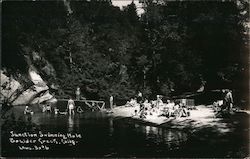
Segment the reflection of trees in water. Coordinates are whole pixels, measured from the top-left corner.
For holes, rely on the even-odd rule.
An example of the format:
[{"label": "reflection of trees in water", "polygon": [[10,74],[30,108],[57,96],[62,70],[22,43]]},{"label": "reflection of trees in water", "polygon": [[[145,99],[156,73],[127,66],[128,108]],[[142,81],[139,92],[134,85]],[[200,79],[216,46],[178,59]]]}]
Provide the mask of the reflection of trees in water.
[{"label": "reflection of trees in water", "polygon": [[142,126],[142,132],[145,133],[146,137],[147,140],[151,140],[152,141],[156,144],[163,143],[167,145],[169,147],[173,146],[173,145],[177,146],[181,144],[183,142],[187,140],[187,134],[181,131],[174,130],[170,129],[166,129],[158,127],[150,126]]},{"label": "reflection of trees in water", "polygon": [[112,136],[114,131],[113,120],[113,118],[109,118],[109,135]]},{"label": "reflection of trees in water", "polygon": [[81,119],[81,115],[77,116],[68,116],[68,123],[67,121],[68,132],[71,132],[76,131],[76,132],[80,131],[80,125]]},{"label": "reflection of trees in water", "polygon": [[3,136],[6,135],[8,135],[10,131],[32,131],[39,130],[40,128],[38,124],[33,123],[33,116],[31,115],[24,115],[19,112],[18,112],[11,110],[3,116],[2,116],[1,120],[2,120],[1,131]]}]

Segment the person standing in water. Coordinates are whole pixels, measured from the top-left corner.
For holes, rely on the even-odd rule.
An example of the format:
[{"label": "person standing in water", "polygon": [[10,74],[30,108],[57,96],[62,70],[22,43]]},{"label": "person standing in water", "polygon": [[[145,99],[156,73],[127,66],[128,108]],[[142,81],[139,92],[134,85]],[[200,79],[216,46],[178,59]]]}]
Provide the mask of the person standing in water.
[{"label": "person standing in water", "polygon": [[71,97],[68,101],[67,107],[69,112],[69,115],[74,115],[74,110],[75,104],[73,100],[72,99]]}]

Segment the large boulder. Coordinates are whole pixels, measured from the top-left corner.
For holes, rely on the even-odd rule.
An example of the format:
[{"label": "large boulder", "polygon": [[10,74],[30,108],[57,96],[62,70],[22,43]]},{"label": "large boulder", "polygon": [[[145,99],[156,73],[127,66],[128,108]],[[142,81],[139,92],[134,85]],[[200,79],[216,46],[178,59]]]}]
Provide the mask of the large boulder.
[{"label": "large boulder", "polygon": [[26,90],[19,96],[18,97],[12,104],[13,105],[17,105],[32,104],[36,104],[33,101],[38,95],[47,90],[48,90],[48,89],[47,85],[46,87],[42,87],[34,85],[32,87]]},{"label": "large boulder", "polygon": [[17,81],[11,77],[6,76],[1,69],[1,80],[0,84],[1,86],[0,90],[1,94],[1,98],[2,100],[7,99],[10,101],[14,100],[16,92],[22,88],[21,84]]},{"label": "large boulder", "polygon": [[23,88],[22,84],[20,83],[16,80],[12,78],[7,76],[1,70],[1,99],[8,99],[10,105],[18,105],[35,104],[43,102],[55,101],[55,98],[49,92],[49,88],[46,83],[47,82],[44,82],[41,76],[37,73],[35,69],[31,67],[29,70],[29,78],[33,83],[33,85],[25,90]]},{"label": "large boulder", "polygon": [[41,95],[33,99],[33,102],[32,100],[31,104],[42,103],[46,101],[47,102],[53,98],[53,97],[49,92],[48,90],[46,91],[45,92],[40,94]]}]

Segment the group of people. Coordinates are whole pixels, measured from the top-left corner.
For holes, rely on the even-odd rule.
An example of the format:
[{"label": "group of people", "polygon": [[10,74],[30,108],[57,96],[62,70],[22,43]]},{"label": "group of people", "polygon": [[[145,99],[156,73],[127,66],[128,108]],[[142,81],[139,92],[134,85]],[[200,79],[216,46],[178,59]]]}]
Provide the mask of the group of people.
[{"label": "group of people", "polygon": [[[186,105],[183,103],[177,100],[178,101],[173,101],[167,100],[167,103],[163,103],[162,98],[162,96],[158,95],[156,96],[156,100],[147,101],[149,100],[145,98],[143,98],[142,92],[139,92],[136,98],[131,98],[131,100],[126,103],[126,106],[132,107],[139,106],[139,110],[135,108],[134,114],[135,116],[139,116],[141,118],[146,118],[147,115],[153,115],[170,117],[174,116],[175,117],[185,117],[190,115],[190,113]],[[232,91],[228,89],[224,89],[222,90],[223,94],[223,100],[220,100],[213,103],[214,107],[215,108],[221,110],[231,110],[233,106],[233,100]],[[67,109],[65,113],[66,114],[73,115],[75,114],[75,110],[79,113],[84,113],[83,109],[79,106],[78,105],[77,109],[74,101],[71,96],[67,103]],[[26,106],[24,112],[24,114],[31,114],[35,113],[28,107],[30,106]],[[80,100],[80,89],[78,86],[75,93],[76,95],[76,100]],[[45,105],[43,108],[43,112],[48,111],[52,112],[51,111],[51,106]],[[114,98],[111,94],[110,99],[110,107],[112,111]],[[55,108],[54,110],[55,114],[61,113],[59,111],[59,110]]]},{"label": "group of people", "polygon": [[[75,113],[75,109],[77,113],[82,113],[84,112],[82,108],[79,106],[77,106],[77,109],[74,101],[71,96],[67,103],[67,107],[65,112],[60,112],[59,109],[55,108],[54,107],[54,112],[57,116],[57,114],[61,114],[66,115],[64,114],[74,115]],[[48,111],[51,112],[51,111],[52,110]]]},{"label": "group of people", "polygon": [[[55,108],[53,109],[55,114],[57,115],[58,114],[66,114],[68,113],[70,115],[74,115],[75,113],[75,106],[76,108],[74,100],[71,97],[68,101],[67,106],[67,108],[65,112],[60,112],[59,109]],[[43,113],[46,112],[52,113],[52,108],[48,103],[47,105],[43,105],[42,107],[42,111]],[[24,113],[26,115],[33,115],[34,113],[30,107],[29,106],[25,106]],[[82,113],[84,112],[82,108],[79,105],[76,109],[77,114],[78,113]]]},{"label": "group of people", "polygon": [[154,100],[148,101],[148,99],[144,99],[141,92],[139,92],[137,98],[133,98],[129,101],[127,102],[126,106],[133,106],[131,107],[139,106],[139,110],[137,109],[134,110],[134,112],[133,116],[138,116],[141,118],[145,118],[149,115],[152,116],[156,116],[175,117],[186,117],[190,115],[190,113],[188,109],[185,104],[180,102],[180,101],[171,102],[170,100],[167,100],[167,104],[162,101],[162,96],[158,95],[157,94],[156,100]]}]

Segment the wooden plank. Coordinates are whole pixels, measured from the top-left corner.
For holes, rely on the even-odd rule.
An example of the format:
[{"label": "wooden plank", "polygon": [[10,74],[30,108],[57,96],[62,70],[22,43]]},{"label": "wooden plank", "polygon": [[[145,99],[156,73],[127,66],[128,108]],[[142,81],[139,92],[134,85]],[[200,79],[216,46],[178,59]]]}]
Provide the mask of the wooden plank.
[{"label": "wooden plank", "polygon": [[[89,100],[73,100],[77,102],[82,102],[90,108],[93,109],[97,108],[97,109],[101,110],[105,109],[105,102],[103,101]],[[66,101],[66,102],[70,99],[58,99],[58,101]],[[99,105],[100,104],[102,105]]]}]

